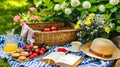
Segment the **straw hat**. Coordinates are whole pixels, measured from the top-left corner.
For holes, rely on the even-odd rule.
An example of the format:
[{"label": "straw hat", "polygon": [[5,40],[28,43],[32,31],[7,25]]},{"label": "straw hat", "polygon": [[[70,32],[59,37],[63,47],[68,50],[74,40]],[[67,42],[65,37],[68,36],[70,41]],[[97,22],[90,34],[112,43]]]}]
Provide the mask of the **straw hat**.
[{"label": "straw hat", "polygon": [[86,44],[81,47],[81,51],[82,51],[87,55],[91,57],[92,57],[104,60],[112,60],[119,59],[120,57],[120,50],[116,47],[114,45],[112,41],[108,39],[102,38],[97,38],[93,40],[93,42],[86,43]]}]

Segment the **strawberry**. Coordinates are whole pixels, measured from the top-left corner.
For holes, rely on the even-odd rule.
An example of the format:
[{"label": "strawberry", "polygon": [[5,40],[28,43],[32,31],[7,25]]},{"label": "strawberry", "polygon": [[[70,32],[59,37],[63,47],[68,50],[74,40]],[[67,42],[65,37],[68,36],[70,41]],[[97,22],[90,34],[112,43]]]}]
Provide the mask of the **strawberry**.
[{"label": "strawberry", "polygon": [[33,53],[33,54],[36,58],[38,55],[37,53]]},{"label": "strawberry", "polygon": [[46,52],[46,48],[42,47],[43,48],[39,49],[43,51]]},{"label": "strawberry", "polygon": [[31,51],[30,50],[29,55],[33,55],[33,52]]},{"label": "strawberry", "polygon": [[40,50],[39,54],[42,55],[44,54],[44,51]]},{"label": "strawberry", "polygon": [[22,49],[27,49],[27,47],[26,46],[22,46]]},{"label": "strawberry", "polygon": [[30,46],[29,44],[28,49],[33,49],[34,48],[31,44]]},{"label": "strawberry", "polygon": [[34,58],[34,55],[33,54],[29,56],[30,59]]},{"label": "strawberry", "polygon": [[58,48],[57,50],[58,52],[62,52],[62,48]]},{"label": "strawberry", "polygon": [[38,55],[39,53],[39,49],[36,49],[35,51]]}]

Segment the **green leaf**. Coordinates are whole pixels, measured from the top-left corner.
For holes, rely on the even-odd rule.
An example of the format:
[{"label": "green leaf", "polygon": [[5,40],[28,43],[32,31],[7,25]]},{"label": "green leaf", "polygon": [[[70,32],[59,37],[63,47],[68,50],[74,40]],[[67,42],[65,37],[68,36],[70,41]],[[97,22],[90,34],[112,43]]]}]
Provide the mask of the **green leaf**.
[{"label": "green leaf", "polygon": [[116,23],[119,23],[120,25],[120,19],[116,21],[118,22]]},{"label": "green leaf", "polygon": [[78,7],[77,10],[80,11],[84,9],[83,7]]},{"label": "green leaf", "polygon": [[89,0],[90,3],[99,3],[101,1],[99,0]]},{"label": "green leaf", "polygon": [[91,7],[89,10],[88,8],[89,12],[97,12],[97,8],[98,10],[97,6],[93,6],[95,7]]},{"label": "green leaf", "polygon": [[109,34],[107,33],[103,33],[100,35],[104,38],[109,38]]},{"label": "green leaf", "polygon": [[61,2],[62,4],[64,0],[54,0],[54,2],[57,2],[61,4]]},{"label": "green leaf", "polygon": [[118,8],[116,7],[113,8],[109,11],[113,12],[116,12]]},{"label": "green leaf", "polygon": [[112,8],[113,6],[109,3],[105,5],[105,8]]},{"label": "green leaf", "polygon": [[120,26],[117,26],[116,31],[120,33]]}]

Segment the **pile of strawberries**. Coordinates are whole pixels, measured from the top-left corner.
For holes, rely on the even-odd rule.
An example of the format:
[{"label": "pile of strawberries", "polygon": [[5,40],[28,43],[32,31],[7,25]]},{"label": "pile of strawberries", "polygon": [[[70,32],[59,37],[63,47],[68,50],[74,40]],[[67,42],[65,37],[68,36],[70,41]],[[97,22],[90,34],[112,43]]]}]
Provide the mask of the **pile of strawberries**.
[{"label": "pile of strawberries", "polygon": [[29,53],[29,57],[28,55],[29,59],[31,59],[40,55],[42,55],[46,53],[47,51],[48,49],[49,51],[49,46],[41,45],[43,46],[34,46],[31,45],[27,46],[22,46],[22,49],[24,49],[26,53],[27,51]]}]

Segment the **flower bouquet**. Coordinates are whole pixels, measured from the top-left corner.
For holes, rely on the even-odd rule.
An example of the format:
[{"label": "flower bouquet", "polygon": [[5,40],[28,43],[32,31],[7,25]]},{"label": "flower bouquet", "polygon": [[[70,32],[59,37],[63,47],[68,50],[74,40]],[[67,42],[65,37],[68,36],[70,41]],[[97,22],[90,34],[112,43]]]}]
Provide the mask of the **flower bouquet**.
[{"label": "flower bouquet", "polygon": [[109,36],[109,34],[113,27],[113,24],[111,22],[107,21],[108,19],[106,15],[102,14],[96,14],[93,13],[89,14],[90,15],[80,17],[78,21],[77,22],[77,23],[74,28],[76,29],[81,28],[80,32],[79,33],[79,39],[86,39],[87,41],[92,40],[97,37],[103,37],[108,38]]}]

